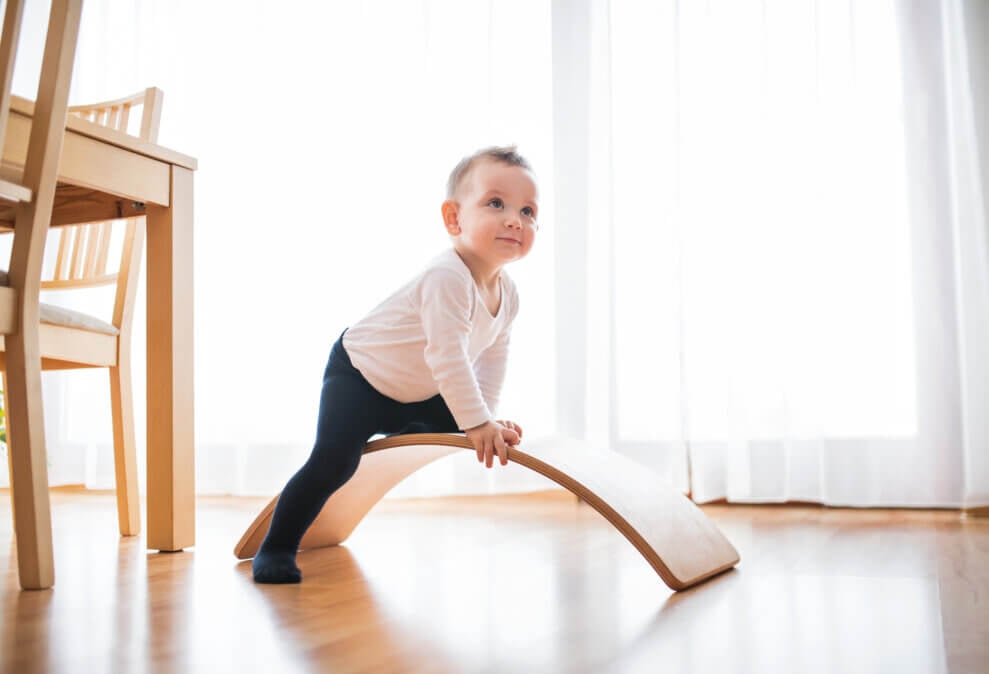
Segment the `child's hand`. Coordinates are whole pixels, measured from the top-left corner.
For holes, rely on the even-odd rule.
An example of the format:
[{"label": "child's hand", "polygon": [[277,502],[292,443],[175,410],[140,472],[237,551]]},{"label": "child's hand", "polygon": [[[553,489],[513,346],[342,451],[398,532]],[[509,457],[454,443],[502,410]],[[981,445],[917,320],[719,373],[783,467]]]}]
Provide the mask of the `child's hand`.
[{"label": "child's hand", "polygon": [[507,428],[513,430],[518,434],[520,441],[524,433],[521,426],[512,421],[508,420],[499,420],[496,422]]},{"label": "child's hand", "polygon": [[508,445],[517,445],[521,438],[520,434],[513,429],[505,426],[498,422],[489,421],[479,426],[465,430],[465,434],[475,448],[479,462],[483,461],[488,468],[492,467],[494,454],[497,453],[501,464],[506,466],[508,459]]}]

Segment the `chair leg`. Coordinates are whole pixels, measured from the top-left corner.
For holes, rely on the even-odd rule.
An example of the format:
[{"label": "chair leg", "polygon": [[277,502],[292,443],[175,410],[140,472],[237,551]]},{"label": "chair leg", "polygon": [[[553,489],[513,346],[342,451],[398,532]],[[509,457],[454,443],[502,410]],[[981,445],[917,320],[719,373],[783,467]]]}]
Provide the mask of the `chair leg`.
[{"label": "chair leg", "polygon": [[[37,355],[38,332],[27,327],[18,334],[6,336],[5,345],[7,368],[5,398],[8,425],[7,432],[15,535],[20,583],[23,589],[46,589],[54,585],[54,569],[50,505],[48,487],[47,463],[42,404],[40,359]],[[26,346],[33,342],[33,349]]]},{"label": "chair leg", "polygon": [[140,531],[140,512],[137,474],[136,439],[134,421],[133,393],[130,358],[125,348],[121,348],[117,367],[109,368],[110,380],[115,462],[115,477],[119,528],[122,536],[137,535]]},{"label": "chair leg", "polygon": [[[5,421],[5,431],[7,435],[7,439],[5,442],[7,449],[6,453],[7,457],[8,476],[9,478],[8,484],[12,487],[13,483],[13,469],[12,454],[9,448],[9,421]],[[0,380],[2,380],[2,394],[5,399],[8,395],[8,387],[6,373],[4,369],[0,374]],[[13,499],[11,499],[12,515],[16,523],[16,515],[13,511]],[[6,412],[6,405],[5,401],[0,406]]]}]

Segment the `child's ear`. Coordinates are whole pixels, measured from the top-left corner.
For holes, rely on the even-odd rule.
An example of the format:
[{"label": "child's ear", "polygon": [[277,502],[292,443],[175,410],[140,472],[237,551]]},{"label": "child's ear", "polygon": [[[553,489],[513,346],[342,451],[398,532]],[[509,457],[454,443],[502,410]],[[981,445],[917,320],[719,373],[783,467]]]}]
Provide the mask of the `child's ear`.
[{"label": "child's ear", "polygon": [[459,212],[459,204],[453,200],[445,200],[441,207],[444,224],[449,234],[453,236],[459,235],[461,231],[458,218]]}]

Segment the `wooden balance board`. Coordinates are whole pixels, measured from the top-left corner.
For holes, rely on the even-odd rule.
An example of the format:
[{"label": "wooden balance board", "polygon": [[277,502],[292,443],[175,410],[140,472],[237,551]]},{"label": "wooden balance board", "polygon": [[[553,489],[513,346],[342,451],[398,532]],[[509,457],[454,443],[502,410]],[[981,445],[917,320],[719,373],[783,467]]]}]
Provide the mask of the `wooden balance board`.
[{"label": "wooden balance board", "polygon": [[[573,493],[596,510],[631,542],[670,588],[683,590],[731,568],[740,561],[737,551],[710,519],[690,500],[641,464],[614,452],[541,449],[537,454],[528,454],[517,448],[510,448],[508,459],[552,480]],[[453,434],[411,434],[393,436],[368,443],[358,468],[353,477],[330,497],[300,542],[301,551],[336,545],[346,539],[375,504],[398,483],[427,464],[461,450],[476,451],[465,436]],[[275,497],[252,523],[235,547],[234,552],[239,559],[248,559],[254,556],[267,532],[277,497]]]}]

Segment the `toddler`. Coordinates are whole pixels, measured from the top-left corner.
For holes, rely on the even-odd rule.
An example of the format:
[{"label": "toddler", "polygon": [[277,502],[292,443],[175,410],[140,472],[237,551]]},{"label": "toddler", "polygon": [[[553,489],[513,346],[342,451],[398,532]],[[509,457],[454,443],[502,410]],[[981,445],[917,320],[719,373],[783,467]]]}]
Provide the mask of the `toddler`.
[{"label": "toddler", "polygon": [[512,146],[483,149],[462,160],[451,173],[441,210],[443,223],[454,245],[431,261],[423,271],[341,335],[332,348],[323,379],[314,449],[305,464],[288,482],[276,504],[269,530],[252,564],[256,583],[298,583],[302,578],[294,559],[301,539],[331,494],[354,475],[366,443],[374,434],[464,432],[474,446],[478,460],[491,468],[496,453],[502,465],[506,464],[508,447],[520,443],[523,429],[514,422],[494,419],[505,372],[511,326],[519,308],[516,286],[502,269],[505,264],[523,258],[531,250],[537,230],[538,193],[530,165]]}]

